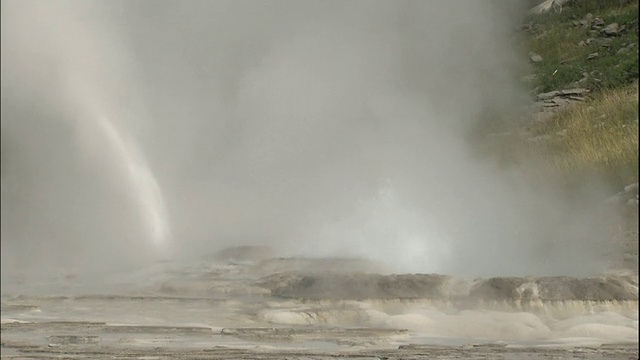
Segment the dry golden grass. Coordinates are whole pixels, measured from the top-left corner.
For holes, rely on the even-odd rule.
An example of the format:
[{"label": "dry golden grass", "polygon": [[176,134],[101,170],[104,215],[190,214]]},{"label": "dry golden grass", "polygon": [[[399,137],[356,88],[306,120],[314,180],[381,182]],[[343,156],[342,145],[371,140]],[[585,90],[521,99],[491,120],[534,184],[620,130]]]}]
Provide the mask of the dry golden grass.
[{"label": "dry golden grass", "polygon": [[[531,124],[525,136],[518,132],[511,132],[504,136],[491,137],[483,146],[478,155],[487,155],[506,168],[517,168],[526,173],[528,178],[535,182],[552,182],[559,185],[572,186],[585,181],[607,182],[614,190],[638,180],[638,105],[638,86],[637,82],[629,86],[601,91],[583,102],[572,105],[545,121]],[[537,137],[537,141],[531,140]]]},{"label": "dry golden grass", "polygon": [[602,91],[590,101],[572,106],[545,122],[534,126],[531,130],[535,135],[550,135],[544,150],[540,153],[551,166],[562,173],[569,174],[577,172],[598,174],[619,183],[637,181],[638,177],[638,86],[637,82],[627,87]]}]

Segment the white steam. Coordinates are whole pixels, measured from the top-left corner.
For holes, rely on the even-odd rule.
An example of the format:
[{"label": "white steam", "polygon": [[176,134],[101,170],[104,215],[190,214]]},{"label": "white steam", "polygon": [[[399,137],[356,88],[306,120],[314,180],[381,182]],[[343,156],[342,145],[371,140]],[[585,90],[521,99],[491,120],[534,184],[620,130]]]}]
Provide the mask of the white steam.
[{"label": "white steam", "polygon": [[[493,168],[475,158],[464,137],[485,113],[513,113],[523,100],[513,79],[520,60],[511,47],[523,3],[510,1],[166,1],[2,1],[2,175],[3,257],[81,261],[77,267],[92,267],[97,257],[109,266],[123,258],[135,262],[149,253],[148,232],[158,241],[167,237],[170,221],[174,255],[208,253],[229,245],[268,244],[282,255],[359,256],[386,261],[395,271],[442,272],[465,275],[582,274],[602,270],[597,242],[606,235],[586,200],[579,206],[555,197],[549,190],[532,188],[525,177]],[[79,121],[98,123],[107,139],[104,145],[79,143],[73,137],[88,130]],[[102,163],[123,162],[131,180],[113,179]]]}]

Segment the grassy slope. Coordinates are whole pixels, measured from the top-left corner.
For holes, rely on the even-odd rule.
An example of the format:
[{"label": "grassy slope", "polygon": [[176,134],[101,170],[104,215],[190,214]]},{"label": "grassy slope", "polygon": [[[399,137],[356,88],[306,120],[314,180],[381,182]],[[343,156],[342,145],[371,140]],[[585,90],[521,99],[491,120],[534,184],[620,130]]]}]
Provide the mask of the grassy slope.
[{"label": "grassy slope", "polygon": [[[532,52],[543,56],[542,62],[532,64],[534,79],[528,83],[534,94],[556,90],[585,87],[592,91],[584,101],[575,103],[544,122],[527,122],[528,129],[512,129],[513,123],[498,121],[502,128],[491,128],[490,132],[498,133],[504,131],[511,133],[485,143],[485,154],[490,154],[505,166],[515,166],[526,169],[530,168],[531,176],[556,180],[570,188],[582,182],[593,180],[607,182],[613,191],[638,180],[638,27],[632,28],[618,36],[608,38],[596,30],[592,30],[589,23],[586,27],[578,22],[590,15],[602,18],[606,25],[615,22],[628,27],[638,16],[638,1],[631,1],[621,6],[618,0],[575,0],[564,6],[561,13],[553,11],[547,14],[529,16],[525,33],[523,53]],[[595,60],[587,60],[588,55],[596,51],[601,55]],[[579,45],[580,41],[585,41],[590,38],[597,39],[587,46]],[[536,135],[544,141],[529,141]],[[603,42],[609,42],[609,47],[603,47],[599,44]],[[526,130],[527,136],[520,136]]]},{"label": "grassy slope", "polygon": [[[536,25],[527,40],[527,50],[543,56],[543,61],[534,65],[537,77],[532,84],[539,92],[570,88],[577,85],[594,90],[610,89],[628,85],[638,78],[638,28],[627,29],[619,36],[608,38],[588,25],[580,24],[580,20],[598,17],[604,20],[605,24],[615,23],[629,27],[638,17],[638,1],[633,1],[621,6],[618,0],[577,0],[563,8],[562,12],[558,13],[552,10],[547,14],[530,16],[528,20]],[[588,55],[597,52],[600,56],[589,61]],[[580,45],[581,41],[587,42],[588,38],[596,39],[587,45]]]},{"label": "grassy slope", "polygon": [[[490,114],[476,134],[499,134],[486,137],[480,136],[478,156],[487,155],[506,168],[516,168],[524,172],[533,183],[559,185],[563,195],[580,197],[585,186],[596,183],[608,185],[609,193],[614,194],[630,183],[638,182],[639,111],[638,68],[638,0],[621,5],[618,0],[574,0],[565,5],[562,12],[528,16],[520,42],[523,56],[531,52],[542,56],[543,62],[532,63],[526,78],[532,95],[550,91],[585,87],[591,91],[582,102],[575,102],[544,121],[515,121],[507,115]],[[638,206],[620,206],[621,219],[618,233],[612,235],[625,254],[638,257]],[[590,15],[604,19],[605,24],[615,23],[632,27],[618,36],[608,38],[599,31],[579,23]],[[600,53],[596,59],[586,59],[593,52]],[[589,45],[579,44],[591,38]]]}]

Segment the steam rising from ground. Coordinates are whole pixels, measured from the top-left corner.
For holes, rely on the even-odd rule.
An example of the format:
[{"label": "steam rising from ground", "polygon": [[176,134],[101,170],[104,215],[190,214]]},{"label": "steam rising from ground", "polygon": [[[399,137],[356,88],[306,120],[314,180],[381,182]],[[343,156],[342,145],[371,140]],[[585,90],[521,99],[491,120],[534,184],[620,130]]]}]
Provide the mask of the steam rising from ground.
[{"label": "steam rising from ground", "polygon": [[112,149],[99,147],[86,132],[86,125],[104,116],[118,129],[136,141],[166,199],[169,220],[173,228],[170,247],[175,256],[206,252],[237,244],[269,244],[283,255],[353,255],[385,261],[396,271],[448,273],[462,275],[584,274],[601,270],[596,243],[606,234],[586,202],[577,206],[554,197],[552,192],[534,188],[518,173],[501,171],[474,158],[464,137],[486,111],[510,113],[523,102],[512,79],[520,61],[509,46],[523,4],[511,1],[391,1],[139,1],[135,2],[33,1],[2,1],[2,272],[16,268],[40,271],[72,265],[79,269],[112,268],[141,261],[150,254],[149,232],[122,175]]}]

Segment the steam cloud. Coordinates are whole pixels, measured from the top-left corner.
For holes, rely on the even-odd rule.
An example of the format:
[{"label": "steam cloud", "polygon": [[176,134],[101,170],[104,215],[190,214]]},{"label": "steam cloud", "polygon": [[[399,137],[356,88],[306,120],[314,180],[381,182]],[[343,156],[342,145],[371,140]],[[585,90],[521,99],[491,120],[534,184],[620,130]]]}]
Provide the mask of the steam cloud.
[{"label": "steam cloud", "polygon": [[211,251],[238,244],[269,244],[282,255],[359,256],[384,261],[392,271],[445,273],[463,275],[584,274],[600,270],[598,248],[594,245],[603,235],[591,212],[533,187],[519,173],[503,171],[475,158],[465,138],[485,110],[512,113],[524,99],[514,81],[520,60],[511,46],[524,3],[509,1],[220,1],[2,1],[2,272],[23,271],[34,273],[70,267],[75,271],[103,270],[154,259],[150,234],[126,184],[128,180],[112,150],[101,146],[93,124],[104,115],[136,143],[164,193],[172,233],[170,254],[176,257]]}]

